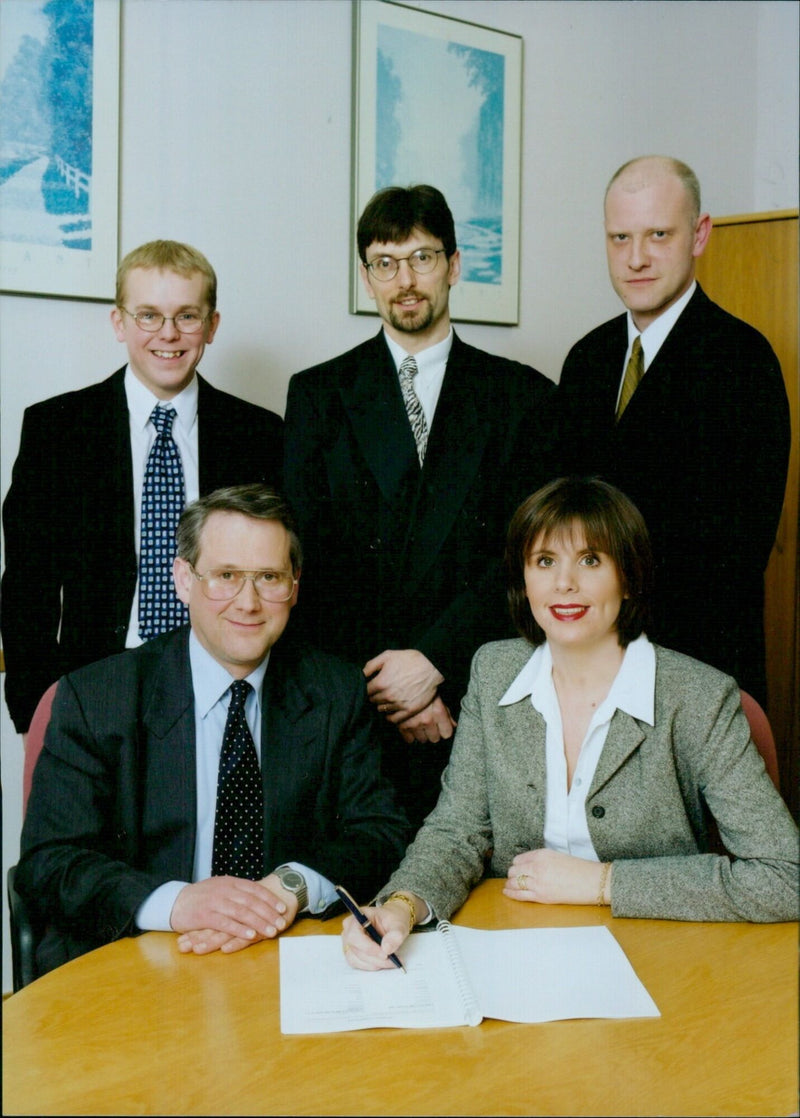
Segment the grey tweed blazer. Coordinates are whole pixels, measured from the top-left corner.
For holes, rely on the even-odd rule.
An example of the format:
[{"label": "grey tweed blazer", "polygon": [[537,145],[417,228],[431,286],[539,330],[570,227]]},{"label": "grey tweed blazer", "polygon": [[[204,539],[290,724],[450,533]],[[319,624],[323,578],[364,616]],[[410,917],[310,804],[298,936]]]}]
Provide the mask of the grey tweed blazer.
[{"label": "grey tweed blazer", "polygon": [[[656,646],[655,726],[650,726],[616,710],[586,801],[587,824],[599,859],[613,862],[611,901],[614,916],[713,921],[784,921],[798,918],[798,829],[775,787],[751,738],[735,681],[717,670],[674,651]],[[474,656],[468,692],[463,702],[450,763],[443,776],[441,797],[382,894],[406,888],[425,898],[440,918],[455,912],[485,872],[504,877],[515,854],[543,847],[546,773],[544,720],[527,698],[500,708],[499,701],[533,651],[524,640],[509,640],[484,645]],[[713,814],[729,857],[708,852],[707,809]]]}]

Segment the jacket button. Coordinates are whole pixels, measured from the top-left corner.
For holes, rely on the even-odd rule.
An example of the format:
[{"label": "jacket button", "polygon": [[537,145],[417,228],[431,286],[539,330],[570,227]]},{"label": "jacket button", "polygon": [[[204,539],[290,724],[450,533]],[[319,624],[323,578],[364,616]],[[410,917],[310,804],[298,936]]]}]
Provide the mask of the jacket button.
[{"label": "jacket button", "polygon": [[603,818],[605,814],[605,809],[601,806],[597,805],[592,808],[592,816],[598,819]]}]

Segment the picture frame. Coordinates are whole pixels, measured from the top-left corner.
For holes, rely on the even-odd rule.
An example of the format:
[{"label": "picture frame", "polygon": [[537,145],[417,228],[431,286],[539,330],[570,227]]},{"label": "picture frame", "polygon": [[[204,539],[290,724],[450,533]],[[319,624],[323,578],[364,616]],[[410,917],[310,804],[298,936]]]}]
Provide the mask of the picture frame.
[{"label": "picture frame", "polygon": [[[360,214],[374,193],[385,186],[427,183],[441,189],[453,213],[462,265],[461,277],[450,293],[450,315],[456,321],[514,325],[519,322],[519,287],[523,41],[520,36],[385,0],[353,0],[352,244]],[[362,283],[355,248],[351,273],[351,313],[377,313]]]},{"label": "picture frame", "polygon": [[46,5],[44,0],[4,0],[0,8],[0,36],[3,42],[2,61],[3,124],[0,128],[0,290],[13,294],[30,294],[113,302],[118,250],[119,35],[120,0],[62,0]]}]

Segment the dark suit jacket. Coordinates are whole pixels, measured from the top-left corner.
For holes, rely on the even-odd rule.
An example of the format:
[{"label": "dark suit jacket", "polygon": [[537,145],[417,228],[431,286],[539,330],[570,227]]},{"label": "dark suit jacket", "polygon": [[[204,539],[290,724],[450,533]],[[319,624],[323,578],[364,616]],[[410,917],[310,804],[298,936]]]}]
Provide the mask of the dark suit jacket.
[{"label": "dark suit jacket", "polygon": [[571,472],[600,474],[626,492],[642,511],[652,536],[657,567],[654,625],[647,629],[652,639],[713,665],[735,677],[741,686],[764,702],[763,578],[780,516],[787,472],[790,433],[787,397],[779,364],[765,337],[709,300],[699,286],[659,351],[618,424],[613,417],[627,343],[626,314],[594,330],[574,346],[564,363],[558,395],[564,462]]},{"label": "dark suit jacket", "polygon": [[[26,731],[37,702],[50,683],[68,671],[124,648],[137,575],[132,464],[123,368],[103,382],[38,403],[25,411],[19,453],[3,509],[6,551],[1,625],[6,666],[6,701],[18,731]],[[216,389],[198,375],[198,441],[200,494],[223,486],[261,481],[279,485],[282,465],[282,419],[275,414]]]},{"label": "dark suit jacket", "polygon": [[[482,642],[509,632],[501,567],[507,521],[520,499],[550,477],[552,382],[530,367],[476,350],[455,335],[421,471],[395,368],[382,331],[375,338],[326,363],[291,377],[288,394],[285,435],[285,486],[298,519],[305,555],[298,610],[315,643],[361,664],[386,648],[414,648],[423,652],[446,678],[441,693],[455,717],[467,683],[471,656]],[[432,800],[448,749],[427,746],[424,752],[437,757]],[[392,728],[391,739],[402,745],[400,735]]]},{"label": "dark suit jacket", "polygon": [[[46,970],[97,946],[135,932],[133,918],[138,907],[153,890],[168,880],[191,881],[196,833],[196,777],[194,709],[187,626],[66,676],[59,684],[43,751],[36,766],[23,832],[16,886],[50,927],[39,949],[39,964]],[[261,754],[265,802],[265,872],[289,860],[302,862],[367,901],[403,854],[407,826],[379,772],[379,752],[372,737],[373,721],[361,675],[352,666],[300,645],[287,635],[273,648],[264,683]]]}]

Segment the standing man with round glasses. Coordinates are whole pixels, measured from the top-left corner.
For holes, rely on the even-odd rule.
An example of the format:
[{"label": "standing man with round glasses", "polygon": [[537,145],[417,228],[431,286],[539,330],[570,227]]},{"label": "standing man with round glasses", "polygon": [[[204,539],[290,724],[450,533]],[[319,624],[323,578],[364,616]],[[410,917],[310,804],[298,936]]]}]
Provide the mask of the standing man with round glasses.
[{"label": "standing man with round glasses", "polygon": [[119,265],[111,322],[117,339],[127,347],[128,363],[105,381],[33,405],[25,411],[18,457],[3,510],[6,554],[1,625],[6,668],[6,701],[18,732],[26,732],[36,705],[48,686],[66,672],[175,628],[186,620],[185,610],[173,591],[171,571],[177,520],[186,503],[221,486],[255,482],[279,483],[282,464],[282,419],[273,413],[216,389],[196,372],[206,346],[213,342],[219,325],[216,274],[205,256],[189,245],[161,239],[133,249]]},{"label": "standing man with round glasses", "polygon": [[378,335],[349,352],[291,378],[286,411],[285,485],[299,522],[306,558],[307,589],[300,612],[314,643],[352,659],[364,670],[371,700],[384,717],[384,759],[413,824],[418,823],[435,802],[473,652],[483,642],[506,633],[506,613],[499,566],[507,520],[520,498],[549,478],[551,382],[536,370],[466,345],[451,328],[449,296],[462,270],[452,214],[441,192],[429,185],[380,190],[366,206],[357,228],[360,277],[383,322]]}]

